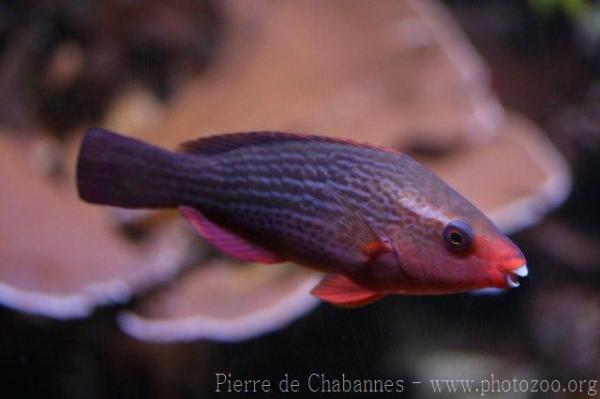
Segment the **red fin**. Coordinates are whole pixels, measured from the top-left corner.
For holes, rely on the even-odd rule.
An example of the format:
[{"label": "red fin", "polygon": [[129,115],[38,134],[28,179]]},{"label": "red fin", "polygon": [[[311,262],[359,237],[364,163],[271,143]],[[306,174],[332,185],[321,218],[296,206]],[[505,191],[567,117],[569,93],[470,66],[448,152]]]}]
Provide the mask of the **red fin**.
[{"label": "red fin", "polygon": [[370,243],[363,247],[363,253],[367,256],[372,259],[373,258],[379,254],[392,251],[389,245],[387,245],[381,241],[374,241]]},{"label": "red fin", "polygon": [[345,144],[366,147],[396,153],[398,153],[394,150],[364,143],[355,142],[351,140],[334,138],[330,137],[279,132],[273,131],[261,131],[259,132],[233,133],[206,137],[186,142],[180,145],[180,149],[184,152],[208,156],[224,153],[247,146],[268,144],[268,143],[292,141],[314,141]]},{"label": "red fin", "polygon": [[342,275],[327,275],[310,293],[322,300],[337,306],[348,307],[355,307],[365,305],[381,299],[384,295],[362,287],[348,278]]},{"label": "red fin", "polygon": [[181,213],[200,235],[221,251],[241,260],[250,262],[265,263],[278,263],[284,261],[280,257],[265,249],[235,234],[224,229],[210,221],[199,211],[191,207],[181,206],[179,209]]}]

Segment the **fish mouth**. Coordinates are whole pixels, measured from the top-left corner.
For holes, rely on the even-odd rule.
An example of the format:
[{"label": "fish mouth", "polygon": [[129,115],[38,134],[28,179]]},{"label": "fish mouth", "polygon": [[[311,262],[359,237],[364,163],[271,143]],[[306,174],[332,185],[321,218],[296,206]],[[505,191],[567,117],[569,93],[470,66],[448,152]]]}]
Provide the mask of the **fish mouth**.
[{"label": "fish mouth", "polygon": [[528,274],[528,268],[526,264],[522,260],[516,267],[506,272],[509,272],[505,274],[505,280],[507,284],[510,288],[515,288],[520,286],[520,278],[525,278]]}]

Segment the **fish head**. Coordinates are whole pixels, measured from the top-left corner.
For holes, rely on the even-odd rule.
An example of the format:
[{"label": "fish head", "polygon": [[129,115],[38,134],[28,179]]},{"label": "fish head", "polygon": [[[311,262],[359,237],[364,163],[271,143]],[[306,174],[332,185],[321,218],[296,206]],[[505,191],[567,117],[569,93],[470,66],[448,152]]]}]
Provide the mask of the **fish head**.
[{"label": "fish head", "polygon": [[518,287],[520,284],[519,279],[528,276],[528,270],[526,260],[523,254],[516,244],[496,228],[494,224],[481,214],[470,218],[470,221],[455,219],[446,223],[441,230],[441,240],[444,248],[438,248],[439,257],[438,264],[448,272],[446,276],[457,279],[457,283],[464,286],[463,290],[475,289],[492,287],[505,289]]},{"label": "fish head", "polygon": [[394,248],[398,261],[398,280],[399,292],[422,294],[439,294],[461,292],[490,287],[505,289],[518,287],[520,278],[527,276],[528,272],[526,261],[520,249],[493,224],[484,214],[461,197],[454,198],[458,205],[450,209],[451,201],[446,201],[443,212],[429,212],[417,223],[412,223],[407,227],[400,227],[394,235]]}]

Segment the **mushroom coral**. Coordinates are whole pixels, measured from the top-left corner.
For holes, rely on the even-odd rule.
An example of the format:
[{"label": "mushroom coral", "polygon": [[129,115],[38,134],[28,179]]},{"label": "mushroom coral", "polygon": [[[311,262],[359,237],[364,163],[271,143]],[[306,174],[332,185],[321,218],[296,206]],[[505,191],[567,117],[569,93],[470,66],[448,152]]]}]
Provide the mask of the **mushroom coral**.
[{"label": "mushroom coral", "polygon": [[220,49],[212,63],[201,77],[189,83],[176,94],[168,107],[164,121],[145,138],[158,144],[172,148],[191,137],[219,132],[270,130],[317,132],[322,135],[351,137],[377,144],[403,147],[409,143],[450,147],[483,140],[494,134],[502,120],[502,108],[489,90],[487,72],[478,56],[444,8],[437,3],[416,1],[339,2],[262,0],[249,3],[242,1],[223,1],[224,29]]},{"label": "mushroom coral", "polygon": [[236,341],[249,338],[285,325],[309,311],[318,303],[317,299],[308,293],[318,282],[320,278],[318,274],[290,264],[267,266],[259,264],[238,264],[226,259],[218,259],[191,270],[173,283],[160,288],[143,300],[136,312],[123,312],[119,318],[119,323],[124,330],[134,336],[148,341],[181,341],[197,339],[202,337],[213,338],[223,341]]},{"label": "mushroom coral", "polygon": [[115,227],[102,209],[88,206],[78,199],[72,184],[65,188],[55,185],[39,171],[30,150],[36,143],[18,141],[4,132],[0,136],[0,178],[2,185],[0,216],[0,302],[23,311],[58,318],[71,318],[88,316],[96,305],[126,301],[135,292],[165,279],[174,274],[183,263],[187,239],[176,226],[170,225],[157,232],[141,245],[137,246],[119,237]]}]

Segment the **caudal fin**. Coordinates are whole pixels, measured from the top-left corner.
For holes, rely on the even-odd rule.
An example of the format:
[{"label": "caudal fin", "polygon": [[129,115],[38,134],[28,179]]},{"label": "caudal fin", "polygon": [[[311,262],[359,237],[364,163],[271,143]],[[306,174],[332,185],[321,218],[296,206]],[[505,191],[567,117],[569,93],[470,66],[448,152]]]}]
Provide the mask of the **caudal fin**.
[{"label": "caudal fin", "polygon": [[178,155],[132,138],[119,135],[100,128],[93,128],[86,132],[81,145],[77,166],[77,185],[80,198],[89,202],[105,205],[134,208],[173,207],[178,205],[178,190],[174,189],[174,184],[177,180],[177,166]]}]

